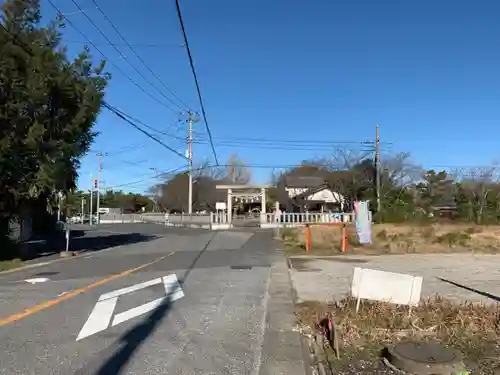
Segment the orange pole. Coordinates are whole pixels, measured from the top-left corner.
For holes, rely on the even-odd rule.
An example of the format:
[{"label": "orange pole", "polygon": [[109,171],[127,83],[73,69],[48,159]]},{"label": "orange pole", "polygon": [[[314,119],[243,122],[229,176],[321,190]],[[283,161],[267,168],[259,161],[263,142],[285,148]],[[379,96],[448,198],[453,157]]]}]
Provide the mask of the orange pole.
[{"label": "orange pole", "polygon": [[308,224],[306,224],[306,234],[305,232],[306,238],[306,251],[308,254],[312,246],[311,235],[310,228]]},{"label": "orange pole", "polygon": [[342,226],[341,233],[342,237],[341,242],[341,249],[342,253],[346,253],[347,252],[348,240],[346,226],[344,223]]}]

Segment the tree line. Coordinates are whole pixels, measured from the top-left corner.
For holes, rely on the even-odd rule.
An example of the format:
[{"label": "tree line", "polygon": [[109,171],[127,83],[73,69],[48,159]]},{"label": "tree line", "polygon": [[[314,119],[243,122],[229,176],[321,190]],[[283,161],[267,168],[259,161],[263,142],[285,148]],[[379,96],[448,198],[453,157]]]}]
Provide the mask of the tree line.
[{"label": "tree line", "polygon": [[[100,194],[100,208],[110,208],[117,209],[122,213],[139,213],[145,211],[154,211],[156,207],[154,199],[146,195],[118,190],[108,190]],[[69,191],[63,202],[61,207],[64,214],[69,217],[82,214],[82,204],[83,202],[83,215],[89,215],[91,207],[90,202],[91,198],[89,192],[79,191]],[[95,193],[92,196],[92,212],[94,215],[97,211],[97,197]]]},{"label": "tree line", "polygon": [[[278,201],[282,207],[290,207],[292,202],[285,190],[287,176],[319,177],[329,189],[342,195],[345,200],[344,211],[352,211],[355,200],[368,200],[375,219],[380,222],[427,221],[441,217],[483,224],[499,223],[500,219],[500,167],[495,166],[471,168],[457,168],[452,171],[425,169],[418,165],[407,152],[383,157],[378,171],[371,155],[359,151],[342,149],[334,152],[331,156],[304,161],[295,167],[271,174],[270,180],[274,187],[268,190],[268,209],[272,210],[272,203]],[[215,189],[216,184],[247,183],[251,180],[251,169],[234,154],[225,167],[219,168],[207,164],[195,169],[193,191],[193,209],[214,211],[216,202],[223,202],[227,200],[226,192]],[[156,195],[162,209],[177,212],[187,211],[188,197],[188,172],[181,172],[154,186],[150,191]],[[381,210],[377,212],[377,194],[376,178],[378,172],[380,177],[379,197]]]}]

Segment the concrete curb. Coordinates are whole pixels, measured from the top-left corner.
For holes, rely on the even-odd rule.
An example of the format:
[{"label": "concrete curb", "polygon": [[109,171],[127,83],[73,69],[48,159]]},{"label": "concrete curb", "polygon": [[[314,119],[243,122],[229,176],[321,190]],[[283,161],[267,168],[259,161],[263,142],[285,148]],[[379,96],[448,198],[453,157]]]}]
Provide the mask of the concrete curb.
[{"label": "concrete curb", "polygon": [[293,290],[289,273],[284,255],[282,251],[278,251],[275,261],[271,268],[269,291],[269,299],[263,345],[260,371],[258,375],[310,375],[309,368],[305,361],[305,349],[301,340],[301,334],[295,329],[296,325],[296,320],[294,312],[294,299]]},{"label": "concrete curb", "polygon": [[53,260],[30,264],[14,268],[8,270],[0,271],[0,276],[3,275],[17,272],[31,269],[49,265],[55,263],[61,262],[70,259],[74,259],[79,257],[83,254],[79,254],[71,257],[62,257],[57,259],[53,259]]},{"label": "concrete curb", "polygon": [[[309,362],[306,367],[308,375],[312,374],[327,375],[331,375],[332,373],[326,359],[326,353],[324,352],[323,343],[319,344],[317,338],[317,334],[313,337],[307,337],[304,335],[300,335],[301,340],[304,353],[304,358],[308,358]],[[297,293],[293,285],[291,273],[291,269],[293,269],[292,264],[289,258],[285,257],[293,298],[294,308],[298,300]],[[322,340],[324,338],[320,336]]]}]

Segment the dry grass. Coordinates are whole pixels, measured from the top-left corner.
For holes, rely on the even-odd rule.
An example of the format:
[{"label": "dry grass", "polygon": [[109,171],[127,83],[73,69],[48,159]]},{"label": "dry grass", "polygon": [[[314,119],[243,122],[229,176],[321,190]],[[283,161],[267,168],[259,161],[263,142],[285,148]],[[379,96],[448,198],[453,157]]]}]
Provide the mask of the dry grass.
[{"label": "dry grass", "polygon": [[313,302],[298,304],[298,321],[302,327],[310,327],[314,330],[319,329],[318,324],[328,313],[332,313],[339,333],[339,346],[341,358],[332,362],[335,367],[341,367],[347,361],[375,358],[386,344],[393,343],[403,339],[438,340],[459,350],[464,354],[466,363],[473,373],[488,374],[498,374],[500,370],[500,350],[497,343],[500,338],[500,308],[494,305],[487,306],[469,303],[459,305],[438,297],[423,302],[409,314],[408,307],[395,305],[387,303],[362,301],[359,313],[355,313],[356,302],[352,297],[330,305]]},{"label": "dry grass", "polygon": [[15,260],[0,261],[0,271],[2,271],[15,268],[21,266],[22,262],[20,259],[13,259]]},{"label": "dry grass", "polygon": [[[358,253],[372,254],[391,253],[399,254],[404,253],[438,253],[468,251],[494,253],[500,251],[500,226],[483,226],[460,224],[438,224],[420,225],[402,224],[398,225],[392,224],[374,224],[372,228],[372,245],[362,246],[357,243],[354,225],[348,225],[347,230],[349,245],[349,250]],[[334,255],[340,253],[341,235],[341,226],[311,226],[312,248],[314,253],[325,255]],[[303,253],[305,246],[305,228],[284,229],[281,234],[289,254]]]}]

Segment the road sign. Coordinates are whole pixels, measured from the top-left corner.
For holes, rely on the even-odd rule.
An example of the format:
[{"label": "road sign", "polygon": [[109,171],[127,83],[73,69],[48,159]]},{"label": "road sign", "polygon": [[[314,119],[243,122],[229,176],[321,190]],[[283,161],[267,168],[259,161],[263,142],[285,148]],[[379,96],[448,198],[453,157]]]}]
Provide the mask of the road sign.
[{"label": "road sign", "polygon": [[[104,330],[111,326],[115,326],[121,323],[144,314],[153,310],[165,303],[170,303],[185,296],[180,286],[176,275],[172,274],[164,277],[155,279],[101,295],[77,337],[77,341],[95,334]],[[115,315],[113,320],[112,320],[117,301],[120,296],[153,286],[160,284],[164,284],[166,295],[147,303],[120,313]]]},{"label": "road sign", "polygon": [[226,210],[227,208],[226,202],[216,202],[216,210]]}]

